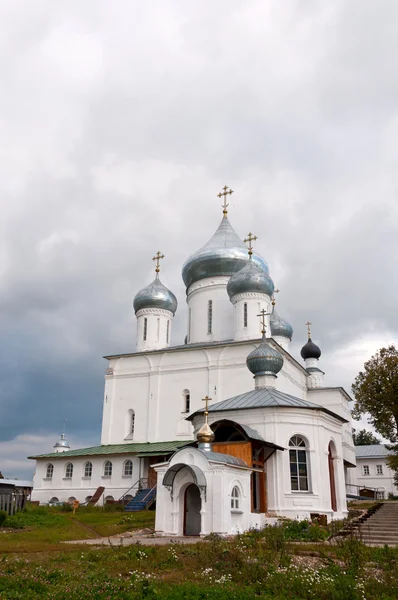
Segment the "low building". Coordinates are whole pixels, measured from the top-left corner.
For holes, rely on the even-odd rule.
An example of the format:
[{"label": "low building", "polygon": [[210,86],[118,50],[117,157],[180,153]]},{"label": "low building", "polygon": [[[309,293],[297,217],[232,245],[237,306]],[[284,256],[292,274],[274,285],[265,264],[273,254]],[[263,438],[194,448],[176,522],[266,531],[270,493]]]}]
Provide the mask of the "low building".
[{"label": "low building", "polygon": [[392,453],[384,444],[375,444],[373,445],[363,445],[355,447],[357,465],[355,469],[350,469],[347,490],[348,494],[373,497],[380,499],[388,499],[389,494],[398,495],[398,489],[394,482],[394,473],[387,464],[387,457]]}]

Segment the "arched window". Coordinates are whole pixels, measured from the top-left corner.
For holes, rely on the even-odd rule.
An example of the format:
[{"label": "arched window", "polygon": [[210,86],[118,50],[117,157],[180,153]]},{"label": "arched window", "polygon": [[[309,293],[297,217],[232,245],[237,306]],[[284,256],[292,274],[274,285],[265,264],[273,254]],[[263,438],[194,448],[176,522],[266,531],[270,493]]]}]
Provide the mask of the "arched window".
[{"label": "arched window", "polygon": [[208,334],[211,334],[212,332],[213,314],[213,302],[214,301],[210,300],[208,302]]},{"label": "arched window", "polygon": [[106,496],[104,502],[106,504],[110,504],[114,502],[114,497],[112,496]]},{"label": "arched window", "polygon": [[133,410],[131,410],[130,417],[130,432],[128,432],[132,435],[134,434],[135,424],[135,411]]},{"label": "arched window", "polygon": [[244,328],[247,328],[248,324],[248,306],[246,302],[245,302],[243,306],[243,318]]},{"label": "arched window", "polygon": [[104,465],[104,476],[107,477],[111,477],[112,475],[112,462],[110,461],[106,461]]},{"label": "arched window", "polygon": [[133,464],[131,460],[126,460],[124,464],[123,471],[123,476],[132,476],[133,472]]},{"label": "arched window", "polygon": [[189,413],[190,411],[190,392],[188,389],[184,389],[186,390],[183,390],[183,399],[182,412]]},{"label": "arched window", "polygon": [[73,497],[69,497],[67,502],[69,503],[67,504],[74,504],[72,503],[76,501],[76,498],[72,496]]},{"label": "arched window", "polygon": [[92,497],[93,496],[87,496],[85,499],[85,503],[89,503],[91,501]]},{"label": "arched window", "polygon": [[56,497],[52,497],[49,502],[49,505],[55,505],[55,504],[59,503],[59,499]]},{"label": "arched window", "polygon": [[89,461],[85,463],[84,470],[84,477],[86,477],[91,478],[92,474],[92,463]]},{"label": "arched window", "polygon": [[240,509],[240,492],[238,487],[234,486],[232,490],[231,497],[231,509],[236,510]]},{"label": "arched window", "polygon": [[72,478],[73,474],[73,464],[68,462],[65,468],[65,478],[69,478],[68,479]]},{"label": "arched window", "polygon": [[300,436],[295,435],[289,440],[289,453],[290,467],[291,489],[293,491],[309,491],[308,461],[307,458],[307,446],[305,440]]},{"label": "arched window", "polygon": [[144,319],[143,336],[143,340],[146,341],[147,339],[147,337],[148,321],[146,317]]},{"label": "arched window", "polygon": [[49,463],[46,467],[46,476],[44,476],[48,479],[52,479],[54,470],[54,468],[53,464]]}]

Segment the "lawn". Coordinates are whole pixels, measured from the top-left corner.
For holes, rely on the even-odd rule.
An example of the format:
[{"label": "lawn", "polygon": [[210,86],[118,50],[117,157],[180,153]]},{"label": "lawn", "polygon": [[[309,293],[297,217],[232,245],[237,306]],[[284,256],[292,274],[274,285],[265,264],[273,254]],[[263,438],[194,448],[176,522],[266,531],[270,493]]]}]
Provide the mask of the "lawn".
[{"label": "lawn", "polygon": [[51,509],[40,508],[21,514],[19,524],[26,523],[21,531],[15,530],[0,534],[0,598],[5,600],[22,598],[30,600],[46,599],[57,600],[153,599],[176,600],[247,600],[253,598],[264,600],[398,600],[398,551],[386,548],[368,548],[352,538],[333,546],[324,542],[313,544],[290,543],[290,539],[317,539],[322,533],[313,533],[313,525],[287,523],[281,527],[268,527],[258,532],[253,531],[228,540],[212,536],[205,542],[192,545],[144,546],[137,544],[107,548],[58,543],[62,539],[81,539],[94,536],[93,532],[100,535],[153,526],[154,513],[150,512],[130,514],[111,512],[78,510],[77,514]]}]

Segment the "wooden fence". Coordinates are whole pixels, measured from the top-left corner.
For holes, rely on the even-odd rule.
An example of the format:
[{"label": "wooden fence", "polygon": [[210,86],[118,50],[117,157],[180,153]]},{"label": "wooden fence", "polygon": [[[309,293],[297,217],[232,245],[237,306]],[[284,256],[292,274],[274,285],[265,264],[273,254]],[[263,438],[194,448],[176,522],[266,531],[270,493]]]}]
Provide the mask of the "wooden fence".
[{"label": "wooden fence", "polygon": [[21,493],[11,492],[0,492],[0,510],[4,510],[10,516],[14,514],[14,513],[23,509],[25,504],[26,499],[25,495]]}]

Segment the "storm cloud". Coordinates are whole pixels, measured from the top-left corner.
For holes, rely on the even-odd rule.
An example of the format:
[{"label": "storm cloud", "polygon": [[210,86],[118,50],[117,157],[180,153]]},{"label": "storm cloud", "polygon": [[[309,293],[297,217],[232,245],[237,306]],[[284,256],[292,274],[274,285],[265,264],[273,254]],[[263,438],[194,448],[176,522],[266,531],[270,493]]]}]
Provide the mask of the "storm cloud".
[{"label": "storm cloud", "polygon": [[2,377],[0,400],[0,466],[7,475],[29,475],[32,468],[23,456],[49,450],[61,431],[64,418],[73,444],[87,445],[99,442],[106,354],[134,351],[135,321],[132,309],[133,294],[153,279],[152,255],[159,249],[166,255],[161,278],[178,297],[179,305],[173,328],[173,343],[183,342],[186,326],[185,293],[180,270],[185,259],[212,235],[223,215],[216,195],[226,183],[236,191],[231,198],[230,221],[241,237],[253,230],[258,236],[257,249],[269,262],[271,275],[279,288],[278,311],[295,327],[293,353],[296,357],[306,338],[305,321],[313,321],[313,339],[322,347],[327,384],[349,386],[362,364],[380,346],[397,340],[397,261],[398,73],[396,62],[398,4],[388,1],[354,0],[350,2],[219,0],[215,2],[98,0],[21,3],[4,0],[0,5],[0,191],[1,213],[0,262],[0,318]]}]

